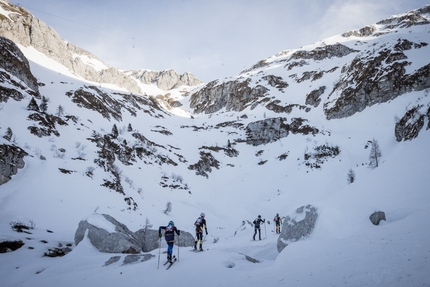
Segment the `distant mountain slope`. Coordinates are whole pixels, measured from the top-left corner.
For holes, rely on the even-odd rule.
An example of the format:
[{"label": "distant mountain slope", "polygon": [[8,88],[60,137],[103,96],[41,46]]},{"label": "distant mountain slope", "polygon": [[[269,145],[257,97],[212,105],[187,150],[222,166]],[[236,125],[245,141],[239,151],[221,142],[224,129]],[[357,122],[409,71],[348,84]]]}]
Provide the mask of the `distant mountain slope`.
[{"label": "distant mountain slope", "polygon": [[[129,77],[134,72],[127,73],[109,66],[88,51],[82,49],[71,43],[64,41],[56,32],[56,31],[35,17],[22,7],[11,4],[7,1],[1,0],[0,6],[4,12],[0,14],[0,35],[12,40],[16,43],[26,47],[30,46],[65,66],[72,72],[84,79],[98,83],[105,83],[114,84],[127,90],[132,93],[141,94],[145,93],[136,81],[137,77]],[[147,84],[154,84],[163,90],[168,90],[182,85],[191,86],[202,84],[201,82],[190,73],[179,75],[171,70],[168,71],[156,72],[161,74],[156,81],[141,82]]]},{"label": "distant mountain slope", "polygon": [[252,110],[258,105],[274,112],[288,114],[295,110],[301,110],[308,113],[315,109],[322,111],[327,119],[335,119],[347,117],[362,111],[367,107],[380,103],[386,102],[411,91],[420,91],[430,87],[430,38],[428,32],[430,25],[430,4],[422,8],[403,14],[394,16],[358,30],[348,32],[299,49],[287,50],[259,62],[236,77],[211,82],[191,94],[190,107],[197,113],[213,113],[224,110],[229,111],[239,111]]}]

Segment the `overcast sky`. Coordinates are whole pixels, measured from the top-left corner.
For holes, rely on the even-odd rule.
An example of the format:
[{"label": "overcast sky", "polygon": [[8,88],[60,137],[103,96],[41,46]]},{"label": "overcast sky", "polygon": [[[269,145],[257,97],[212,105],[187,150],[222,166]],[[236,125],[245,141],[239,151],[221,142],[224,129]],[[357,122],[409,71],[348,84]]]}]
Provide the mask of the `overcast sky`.
[{"label": "overcast sky", "polygon": [[108,65],[123,69],[149,69],[154,70],[175,69],[178,73],[191,72],[204,82],[235,75],[259,61],[283,50],[299,48],[325,38],[367,25],[375,23],[391,15],[405,12],[429,4],[427,0],[302,0],[211,0],[107,0],[101,1],[79,0],[9,0],[14,4],[19,4],[57,31],[62,38],[94,54]]}]

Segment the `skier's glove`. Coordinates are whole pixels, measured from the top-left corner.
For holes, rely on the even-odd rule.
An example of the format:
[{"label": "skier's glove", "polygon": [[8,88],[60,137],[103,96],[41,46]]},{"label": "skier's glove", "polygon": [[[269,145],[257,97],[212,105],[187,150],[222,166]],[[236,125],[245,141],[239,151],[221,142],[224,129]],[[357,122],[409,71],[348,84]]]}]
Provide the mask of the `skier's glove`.
[{"label": "skier's glove", "polygon": [[159,232],[159,238],[163,237],[162,236],[161,232],[160,234]]},{"label": "skier's glove", "polygon": [[208,232],[206,230],[206,235],[208,235]]}]

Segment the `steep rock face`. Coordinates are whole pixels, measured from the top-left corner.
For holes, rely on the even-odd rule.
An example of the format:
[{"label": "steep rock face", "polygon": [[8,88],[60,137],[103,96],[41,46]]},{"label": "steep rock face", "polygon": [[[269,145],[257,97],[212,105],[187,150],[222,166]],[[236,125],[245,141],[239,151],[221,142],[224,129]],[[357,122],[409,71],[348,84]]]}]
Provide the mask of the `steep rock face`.
[{"label": "steep rock face", "polygon": [[224,82],[219,84],[218,81],[213,81],[209,83],[204,87],[191,95],[190,102],[190,107],[194,109],[194,113],[205,113],[207,114],[216,112],[224,108],[228,111],[241,111],[250,106],[259,99],[265,96],[269,89],[261,85],[251,86],[251,80],[248,79],[244,81],[239,80]]},{"label": "steep rock face", "polygon": [[[6,17],[0,17],[0,34],[9,39],[26,47],[31,46],[42,53],[65,66],[78,75],[88,80],[101,83],[112,83],[124,88],[133,93],[142,93],[136,82],[114,68],[110,68],[103,63],[92,54],[70,43],[65,42],[53,29],[32,15],[26,10],[18,6],[13,5],[0,2],[3,9],[12,12]],[[90,65],[85,64],[81,59],[82,56],[88,57],[94,61],[99,62],[102,69],[97,69]]]},{"label": "steep rock face", "polygon": [[[272,66],[270,65],[285,63],[283,67],[289,70],[295,67],[301,67],[309,64],[309,61],[320,61],[326,59],[330,59],[334,57],[341,58],[358,51],[350,48],[342,44],[338,43],[331,45],[325,45],[323,42],[323,45],[310,50],[301,49],[293,52],[291,51],[285,51],[275,55],[281,58],[275,60],[265,59],[260,61],[252,67],[241,72],[243,74],[254,70],[258,70],[262,68]],[[286,58],[282,56],[287,56]]]},{"label": "steep rock face", "polygon": [[[1,86],[2,92],[0,96],[0,102],[7,101],[8,95],[16,100],[21,100],[24,96],[17,90],[23,90],[30,89],[29,93],[39,98],[40,98],[37,80],[32,73],[27,59],[16,45],[10,40],[0,36],[0,69],[5,70],[0,72],[0,82],[4,83],[8,83],[18,88],[16,89],[12,89]],[[17,82],[16,79],[20,80],[21,84]],[[11,78],[11,75],[17,78],[15,79]],[[27,87],[23,86],[24,83]]]},{"label": "steep rock face", "polygon": [[325,92],[326,88],[326,86],[322,86],[315,90],[314,90],[307,95],[305,103],[308,105],[312,105],[312,106],[316,107],[320,104],[321,100],[320,98],[323,93]]},{"label": "steep rock face", "polygon": [[[129,91],[135,93],[141,93],[140,89],[135,81],[124,74],[113,68],[109,68],[92,54],[70,43],[65,42],[54,30],[22,8],[11,4],[0,2],[3,9],[12,12],[6,17],[0,17],[0,35],[9,39],[26,47],[31,46],[37,50],[68,68],[73,72],[86,79],[91,81],[105,83],[111,83],[125,88]],[[103,69],[96,68],[91,65],[85,64],[81,59],[83,56],[92,59],[92,61],[98,62]]]},{"label": "steep rock face", "polygon": [[[351,116],[375,104],[387,102],[399,96],[412,91],[420,91],[430,87],[430,66],[425,55],[429,49],[427,41],[421,41],[416,39],[426,39],[427,29],[418,26],[429,25],[430,4],[423,8],[389,18],[372,25],[366,26],[360,29],[344,33],[343,37],[352,39],[341,39],[340,42],[327,44],[323,42],[317,46],[312,45],[301,49],[284,51],[261,61],[241,73],[241,78],[209,83],[191,96],[190,103],[195,113],[214,113],[223,108],[227,111],[241,111],[249,107],[253,110],[258,104],[278,113],[289,113],[294,109],[300,109],[308,112],[322,105],[326,119],[337,119]],[[260,82],[262,86],[259,90],[268,89],[258,98],[244,98],[239,95]],[[299,102],[290,102],[288,98],[290,94],[306,90],[305,106]],[[417,63],[417,55],[422,55],[423,62]],[[232,97],[242,104],[231,104]],[[276,88],[286,95],[281,95],[272,88]],[[291,79],[288,83],[282,78],[287,76]],[[318,86],[312,90],[308,89],[314,84]],[[358,40],[354,37],[367,38]],[[408,29],[414,26],[414,30]]]},{"label": "steep rock face", "polygon": [[406,28],[417,25],[423,25],[430,24],[430,21],[421,14],[430,14],[430,5],[426,5],[425,7],[418,9],[410,11],[407,13],[400,15],[393,16],[378,22],[377,25],[386,25],[386,29]]},{"label": "steep rock face", "polygon": [[[358,54],[351,63],[343,67],[341,76],[339,80],[334,86],[333,90],[330,94],[328,100],[324,105],[324,112],[328,120],[348,117],[357,112],[362,112],[365,108],[375,104],[389,101],[407,92],[423,90],[430,87],[430,63],[409,74],[406,73],[406,66],[411,65],[403,51],[411,49],[419,49],[428,45],[427,43],[413,43],[409,41],[399,39],[397,43],[392,47],[385,48],[370,56],[368,52]],[[341,95],[331,99],[335,93]]]},{"label": "steep rock face", "polygon": [[318,217],[317,209],[311,205],[306,205],[308,206],[303,206],[297,209],[295,213],[287,217],[283,220],[282,229],[277,242],[277,249],[280,253],[288,244],[288,243],[295,242],[301,239],[301,238],[309,236],[313,231]]},{"label": "steep rock face", "polygon": [[359,52],[356,50],[354,50],[344,45],[338,43],[333,45],[327,45],[320,47],[318,47],[310,51],[300,50],[292,54],[289,61],[300,60],[311,60],[320,61],[324,59],[329,59],[335,57],[340,58],[348,55],[354,52]]},{"label": "steep rock face", "polygon": [[306,124],[307,120],[299,118],[293,118],[289,124],[286,118],[280,117],[278,118],[271,118],[254,122],[249,123],[246,128],[246,143],[255,146],[272,142],[288,136],[290,132],[294,134],[315,134],[319,132],[319,130]]},{"label": "steep rock face", "polygon": [[358,30],[352,30],[341,35],[344,37],[349,37],[353,36],[358,37],[367,37],[371,35],[377,30],[376,27],[372,26],[366,26]]},{"label": "steep rock face", "polygon": [[[417,137],[419,133],[424,126],[426,117],[430,125],[430,107],[426,108],[422,105],[418,106],[414,107],[406,112],[402,118],[396,123],[395,128],[395,132],[396,141],[400,142],[401,141],[411,140]],[[428,125],[426,129],[430,129]]]},{"label": "steep rock face", "polygon": [[144,84],[153,84],[157,85],[160,89],[167,90],[178,88],[183,85],[188,86],[197,86],[203,83],[192,74],[187,72],[181,75],[171,69],[170,70],[160,71],[141,70],[127,71],[126,73]]},{"label": "steep rock face", "polygon": [[[54,30],[22,8],[2,1],[0,4],[3,9],[10,12],[7,17],[0,15],[0,35],[9,39],[26,47],[31,46],[37,50],[68,68],[73,72],[82,77],[93,82],[114,84],[124,88],[133,93],[143,94],[135,79],[123,72],[115,68],[108,66],[89,52],[63,40]],[[167,90],[184,85],[194,86],[202,83],[190,73],[185,73],[179,76],[173,69],[161,72],[154,72],[156,79],[155,83],[162,89]],[[149,80],[144,83],[151,83],[154,76],[149,73],[146,78]]]},{"label": "steep rock face", "polygon": [[0,185],[9,181],[13,175],[17,174],[18,169],[22,169],[25,165],[23,158],[29,154],[17,146],[12,145],[2,144],[0,147]]}]

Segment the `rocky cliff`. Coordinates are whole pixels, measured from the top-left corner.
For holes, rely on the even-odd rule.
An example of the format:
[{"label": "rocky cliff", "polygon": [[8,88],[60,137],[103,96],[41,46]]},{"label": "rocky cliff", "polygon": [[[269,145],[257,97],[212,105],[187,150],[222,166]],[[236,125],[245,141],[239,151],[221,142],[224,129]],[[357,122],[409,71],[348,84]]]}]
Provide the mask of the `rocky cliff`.
[{"label": "rocky cliff", "polygon": [[[25,9],[19,6],[13,5],[5,1],[0,1],[0,7],[5,10],[8,14],[0,14],[0,35],[5,37],[16,43],[26,47],[31,46],[37,50],[68,68],[69,70],[87,80],[99,83],[105,83],[114,84],[124,88],[133,93],[142,94],[141,89],[136,81],[136,77],[131,77],[122,71],[107,65],[95,56],[89,52],[63,40],[56,32],[56,31],[35,17]],[[150,83],[157,84],[160,89],[167,90],[184,85],[194,85],[202,83],[192,75],[188,73],[179,76],[173,69],[168,71],[154,72],[158,74],[156,81],[141,81],[144,83]]]},{"label": "rocky cliff", "polygon": [[[387,102],[397,97],[412,91],[420,91],[430,88],[430,64],[427,56],[429,52],[428,41],[415,40],[426,33],[430,25],[430,4],[420,9],[415,10],[383,20],[373,25],[369,25],[357,30],[351,31],[299,49],[283,51],[271,57],[260,61],[236,77],[211,82],[191,93],[190,105],[196,113],[214,113],[224,109],[228,111],[241,111],[247,108],[253,109],[259,106],[278,113],[290,113],[295,109],[309,112],[313,109],[323,108],[326,119],[336,119],[348,117],[376,104]],[[417,55],[421,55],[419,62],[413,60]]]},{"label": "rocky cliff", "polygon": [[39,93],[37,80],[31,72],[28,60],[22,53],[18,47],[12,41],[0,36],[0,82],[9,84],[0,86],[0,102],[6,102],[9,97],[18,100],[23,98],[23,95],[21,91],[25,90],[28,93],[38,98],[40,97]]},{"label": "rocky cliff", "polygon": [[142,70],[138,70],[126,71],[126,74],[129,75],[144,84],[153,84],[157,85],[160,89],[165,90],[169,90],[178,88],[182,86],[197,86],[203,83],[192,74],[187,72],[181,75],[171,69],[169,70],[160,71]]}]

